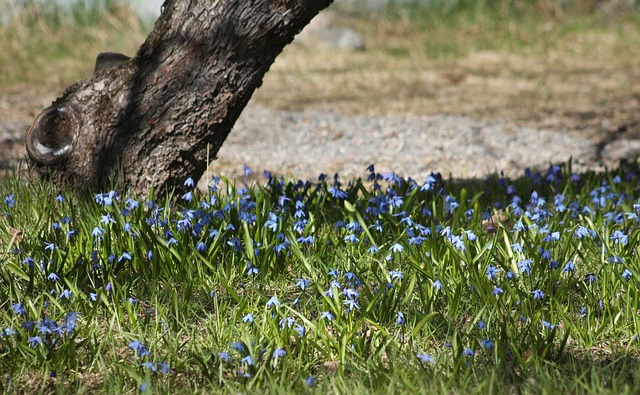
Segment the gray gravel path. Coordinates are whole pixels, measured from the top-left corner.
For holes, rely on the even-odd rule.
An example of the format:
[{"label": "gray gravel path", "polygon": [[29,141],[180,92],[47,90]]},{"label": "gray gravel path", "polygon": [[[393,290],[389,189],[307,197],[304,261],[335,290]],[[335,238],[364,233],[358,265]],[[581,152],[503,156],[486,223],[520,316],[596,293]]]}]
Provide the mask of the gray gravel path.
[{"label": "gray gravel path", "polygon": [[[635,159],[640,151],[640,140],[619,138],[603,143],[592,139],[583,132],[553,130],[524,127],[502,121],[481,121],[461,116],[379,116],[347,115],[327,109],[310,109],[296,112],[272,110],[251,103],[243,113],[209,169],[210,174],[241,178],[245,163],[257,173],[266,169],[275,174],[304,178],[316,178],[321,172],[331,175],[337,172],[344,179],[367,176],[366,167],[374,163],[378,172],[392,171],[401,176],[421,180],[432,172],[440,172],[444,177],[465,178],[478,178],[502,171],[509,176],[518,176],[528,167],[546,168],[549,164],[564,162],[572,158],[574,170],[599,169],[604,165],[616,166],[621,158]],[[23,121],[3,120],[0,124],[0,163],[15,163],[15,157],[24,155],[23,140],[29,124]]]},{"label": "gray gravel path", "polygon": [[[501,170],[512,176],[520,175],[528,167],[546,168],[549,164],[563,162],[572,158],[575,170],[599,168],[602,146],[579,133],[519,127],[510,123],[479,121],[459,116],[367,116],[345,115],[338,112],[314,109],[297,112],[278,111],[250,105],[245,110],[209,170],[214,174],[235,177],[242,175],[243,164],[260,171],[266,169],[278,174],[291,175],[301,178],[315,177],[322,172],[332,174],[336,172],[347,178],[366,176],[365,168],[373,163],[380,172],[393,171],[402,176],[421,180],[432,171],[457,178],[483,177]],[[614,163],[622,154],[629,154],[630,142],[624,142],[609,152],[609,162]],[[640,150],[640,141],[634,141],[636,150]]]}]

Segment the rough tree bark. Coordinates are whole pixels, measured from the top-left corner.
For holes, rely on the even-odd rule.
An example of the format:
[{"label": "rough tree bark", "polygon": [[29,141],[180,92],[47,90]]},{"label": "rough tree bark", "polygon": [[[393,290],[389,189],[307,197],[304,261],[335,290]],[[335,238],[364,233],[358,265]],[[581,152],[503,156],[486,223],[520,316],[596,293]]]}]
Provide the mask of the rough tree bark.
[{"label": "rough tree bark", "polygon": [[179,190],[186,177],[200,178],[207,166],[207,145],[211,158],[215,156],[240,114],[278,54],[319,11],[329,5],[333,0],[166,0],[161,14],[149,36],[132,59],[113,57],[99,59],[94,76],[69,87],[54,103],[37,117],[27,136],[26,145],[31,167],[38,173],[49,176],[58,184],[66,184],[75,189],[96,189],[114,181],[141,194],[154,190],[157,197],[175,188]]}]

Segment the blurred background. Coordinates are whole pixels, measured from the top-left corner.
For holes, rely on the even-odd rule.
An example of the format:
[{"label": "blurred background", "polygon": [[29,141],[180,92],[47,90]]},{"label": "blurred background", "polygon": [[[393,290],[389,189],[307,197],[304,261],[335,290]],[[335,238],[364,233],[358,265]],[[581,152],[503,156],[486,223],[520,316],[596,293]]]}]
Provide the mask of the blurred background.
[{"label": "blurred background", "polygon": [[[318,109],[357,115],[425,115],[448,114],[570,132],[578,132],[600,143],[622,133],[640,139],[640,0],[338,0],[323,13],[279,56],[252,100],[253,104],[279,111]],[[151,29],[161,7],[161,0],[0,0],[0,135],[4,123],[29,122],[70,84],[91,75],[96,55],[105,50],[133,55]]]}]

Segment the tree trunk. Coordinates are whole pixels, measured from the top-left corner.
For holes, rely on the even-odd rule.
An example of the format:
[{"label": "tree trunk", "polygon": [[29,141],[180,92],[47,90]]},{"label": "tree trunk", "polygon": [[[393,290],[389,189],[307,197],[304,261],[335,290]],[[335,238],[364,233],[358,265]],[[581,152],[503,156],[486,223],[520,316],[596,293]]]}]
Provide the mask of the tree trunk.
[{"label": "tree trunk", "polygon": [[69,185],[76,190],[103,188],[111,182],[116,182],[119,188],[130,188],[142,195],[154,189],[156,196],[181,187],[188,175],[197,180],[207,168],[207,145],[212,158],[217,153],[238,117],[278,54],[319,11],[334,0],[166,0],[162,12],[152,32],[132,60],[117,54],[100,54],[94,75],[67,88],[63,95],[37,117],[27,136],[26,144],[31,167],[41,174],[50,176],[56,183]]}]

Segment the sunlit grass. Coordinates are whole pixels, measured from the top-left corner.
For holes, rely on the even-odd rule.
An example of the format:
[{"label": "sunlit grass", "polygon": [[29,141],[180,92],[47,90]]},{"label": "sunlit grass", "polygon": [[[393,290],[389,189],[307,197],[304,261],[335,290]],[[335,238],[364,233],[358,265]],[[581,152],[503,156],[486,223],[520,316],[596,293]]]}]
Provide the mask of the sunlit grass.
[{"label": "sunlit grass", "polygon": [[87,2],[79,1],[68,7],[61,7],[52,1],[39,2],[19,7],[6,0],[0,0],[0,11],[4,15],[0,20],[0,87],[37,89],[41,84],[60,89],[81,78],[88,78],[91,74],[95,58],[99,52],[110,51],[133,54],[142,43],[151,26],[151,22],[143,22],[125,1],[113,0],[102,0],[86,7]]},{"label": "sunlit grass", "polygon": [[370,171],[368,180],[343,183],[330,177],[296,182],[266,177],[263,186],[216,181],[208,194],[193,193],[168,199],[125,196],[113,191],[90,197],[75,197],[39,181],[26,185],[12,178],[2,180],[0,315],[2,390],[99,388],[106,391],[130,391],[140,387],[172,392],[253,391],[424,392],[428,391],[533,392],[631,391],[637,379],[638,289],[638,178],[632,171],[576,175],[556,165],[543,174],[533,172],[516,180],[492,178],[482,183],[444,182],[435,174],[420,182]]},{"label": "sunlit grass", "polygon": [[[413,181],[371,172],[374,180],[360,181],[264,179],[264,185],[221,181],[210,193],[168,199],[110,193],[81,198],[36,180],[26,185],[11,176],[0,181],[0,386],[3,392],[62,392],[66,391],[206,393],[214,392],[469,393],[634,393],[638,384],[638,202],[638,174],[630,171],[576,175],[566,166],[512,180],[494,177],[484,182],[443,182],[437,178]],[[546,21],[520,20],[505,22],[461,17],[458,27],[432,20],[402,24],[361,22],[372,44],[371,51],[384,70],[411,70],[428,58],[447,61],[479,50],[529,52],[555,50],[596,51],[601,39],[597,16],[564,20],[561,14]],[[20,14],[1,32],[0,86],[55,84],[61,88],[90,73],[96,53],[107,49],[132,54],[144,38],[144,27],[121,7],[113,11],[75,19],[37,12]],[[338,66],[321,53],[322,72],[348,87],[354,69],[366,77],[370,59],[361,54],[338,55]],[[623,66],[636,50],[637,20],[626,16],[613,32],[626,38],[605,49],[617,48]],[[380,78],[364,78],[367,98],[376,82],[390,88],[383,107],[388,109],[397,86],[415,95],[418,78],[400,84]],[[260,94],[274,100],[272,79],[280,90],[293,90],[274,77],[296,78],[286,64],[275,65]],[[415,47],[405,38],[427,37]],[[356,99],[375,110],[354,88]],[[308,73],[300,78],[309,87]]]}]

